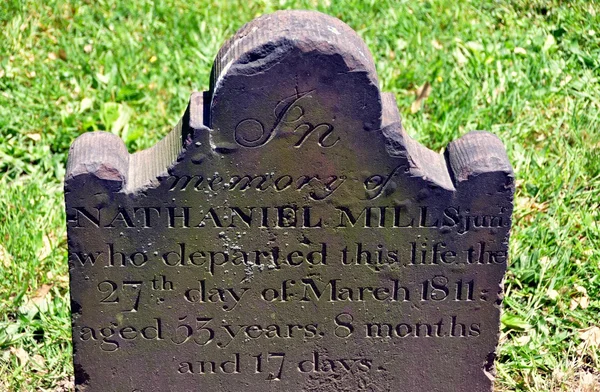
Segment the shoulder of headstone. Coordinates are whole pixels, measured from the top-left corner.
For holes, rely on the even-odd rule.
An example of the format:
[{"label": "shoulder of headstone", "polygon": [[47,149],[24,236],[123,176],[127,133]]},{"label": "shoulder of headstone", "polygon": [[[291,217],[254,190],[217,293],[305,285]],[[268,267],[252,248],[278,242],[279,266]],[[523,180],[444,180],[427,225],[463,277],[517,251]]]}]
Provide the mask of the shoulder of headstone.
[{"label": "shoulder of headstone", "polygon": [[154,184],[158,178],[166,175],[171,167],[181,160],[188,144],[202,132],[206,133],[208,129],[204,125],[204,102],[203,93],[196,92],[191,95],[188,107],[182,119],[169,134],[155,145],[145,150],[130,154],[121,138],[115,134],[100,131],[84,133],[73,142],[69,150],[67,168],[65,178],[65,188],[66,192],[77,191],[89,192],[92,187],[100,187],[102,191],[134,193]]},{"label": "shoulder of headstone", "polygon": [[406,162],[407,171],[410,176],[420,178],[432,185],[449,191],[453,191],[468,188],[477,187],[479,182],[485,178],[486,182],[501,182],[505,189],[514,190],[514,173],[502,141],[494,134],[484,131],[473,131],[452,142],[448,145],[444,154],[440,154],[425,147],[409,136],[403,126],[394,95],[390,93],[382,93],[383,113],[383,125],[382,130],[385,140],[387,152],[391,156],[402,160]]},{"label": "shoulder of headstone", "polygon": [[124,143],[119,136],[106,132],[97,131],[81,134],[71,145],[69,152],[65,182],[65,188],[69,190],[69,186],[79,181],[84,185],[91,180],[95,180],[100,182],[110,191],[116,192],[120,190],[126,185],[129,165],[129,154]]},{"label": "shoulder of headstone", "polygon": [[481,175],[494,174],[505,178],[509,181],[511,186],[514,175],[513,169],[510,163],[504,146],[501,140],[495,135],[489,132],[483,131],[473,131],[448,144],[446,151],[446,158],[451,175],[457,187],[461,184]]}]

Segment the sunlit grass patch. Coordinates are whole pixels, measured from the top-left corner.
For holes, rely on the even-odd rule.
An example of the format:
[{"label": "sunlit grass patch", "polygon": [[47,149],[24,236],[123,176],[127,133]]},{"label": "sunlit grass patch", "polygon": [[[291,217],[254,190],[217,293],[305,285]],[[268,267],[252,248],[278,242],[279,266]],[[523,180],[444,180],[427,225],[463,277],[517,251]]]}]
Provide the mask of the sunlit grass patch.
[{"label": "sunlit grass patch", "polygon": [[154,145],[179,120],[191,91],[207,89],[212,60],[222,43],[244,23],[261,14],[285,8],[315,8],[344,20],[365,39],[375,59],[383,91],[395,92],[407,132],[438,152],[450,141],[473,129],[485,129],[496,133],[506,145],[517,176],[514,223],[497,373],[497,390],[598,392],[600,331],[600,33],[600,5],[594,1],[403,1],[397,0],[293,1],[77,1],[5,1],[0,4],[0,291],[0,391],[58,391],[70,388],[71,363],[70,322],[62,185],[69,145],[80,133],[103,129],[122,136],[131,152]]}]

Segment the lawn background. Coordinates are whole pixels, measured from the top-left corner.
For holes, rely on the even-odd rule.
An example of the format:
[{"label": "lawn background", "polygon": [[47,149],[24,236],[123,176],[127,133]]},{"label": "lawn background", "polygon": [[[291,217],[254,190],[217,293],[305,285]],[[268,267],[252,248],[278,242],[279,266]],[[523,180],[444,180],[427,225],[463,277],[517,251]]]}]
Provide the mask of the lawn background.
[{"label": "lawn background", "polygon": [[[72,375],[65,224],[62,187],[69,144],[83,131],[106,130],[122,136],[131,152],[151,146],[169,131],[181,116],[191,92],[207,89],[212,61],[222,43],[244,23],[261,14],[288,8],[316,9],[342,19],[358,32],[373,52],[382,89],[396,94],[406,130],[424,145],[439,151],[450,141],[473,129],[486,129],[498,135],[506,145],[517,179],[513,233],[497,371],[497,390],[600,392],[600,189],[600,5],[594,1],[465,1],[461,0],[397,1],[387,0],[365,1],[199,1],[183,0],[129,1],[107,0],[69,1],[61,0],[33,1],[2,0],[0,11],[0,391],[62,391],[72,387]],[[415,104],[415,95],[426,82],[431,86],[429,97]]]}]

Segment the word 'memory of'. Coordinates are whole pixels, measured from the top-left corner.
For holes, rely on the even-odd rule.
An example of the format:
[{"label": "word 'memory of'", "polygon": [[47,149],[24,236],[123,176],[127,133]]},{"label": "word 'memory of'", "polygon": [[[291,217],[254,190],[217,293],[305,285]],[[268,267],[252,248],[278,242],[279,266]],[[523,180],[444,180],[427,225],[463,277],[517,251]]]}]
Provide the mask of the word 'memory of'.
[{"label": "word 'memory of'", "polygon": [[273,173],[268,174],[246,175],[235,175],[225,178],[216,173],[211,177],[206,178],[200,175],[185,175],[179,176],[171,175],[166,180],[169,184],[169,191],[183,191],[187,190],[202,191],[237,191],[244,192],[251,189],[255,191],[262,192],[269,190],[280,192],[287,190],[293,190],[300,191],[304,189],[309,189],[309,197],[313,200],[324,200],[333,194],[346,180],[346,176],[334,176],[324,177],[317,175],[303,175],[295,177],[285,174],[282,175]]},{"label": "word 'memory of'", "polygon": [[207,207],[177,206],[156,207],[148,206],[110,208],[100,207],[93,208],[79,207],[70,208],[67,212],[68,224],[75,228],[93,227],[110,229],[145,228],[161,227],[186,229],[193,228],[319,228],[327,227],[342,228],[427,228],[452,229],[462,234],[474,229],[485,228],[501,228],[509,224],[501,209],[496,215],[484,215],[472,214],[469,210],[458,207],[449,207],[442,209],[436,209],[424,206],[409,208],[402,206],[386,206],[366,207],[334,206],[331,212],[323,216],[324,208],[315,209],[311,206],[283,205],[281,206],[260,206],[242,207],[220,206]]}]

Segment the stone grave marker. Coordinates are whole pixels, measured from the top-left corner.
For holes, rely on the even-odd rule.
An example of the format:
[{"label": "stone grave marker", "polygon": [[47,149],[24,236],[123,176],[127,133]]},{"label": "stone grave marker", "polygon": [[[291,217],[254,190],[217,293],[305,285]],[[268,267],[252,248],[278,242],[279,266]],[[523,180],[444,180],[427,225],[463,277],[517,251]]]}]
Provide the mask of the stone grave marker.
[{"label": "stone grave marker", "polygon": [[403,129],[394,96],[379,91],[374,63],[366,45],[351,28],[335,18],[314,12],[288,11],[263,16],[242,27],[220,50],[214,63],[209,93],[193,93],[183,118],[166,138],[149,149],[130,155],[117,135],[99,132],[82,134],[71,146],[65,187],[71,285],[74,356],[76,389],[85,392],[221,391],[491,391],[514,191],[512,169],[500,139],[486,132],[472,132],[449,144],[441,155],[412,140]]}]

